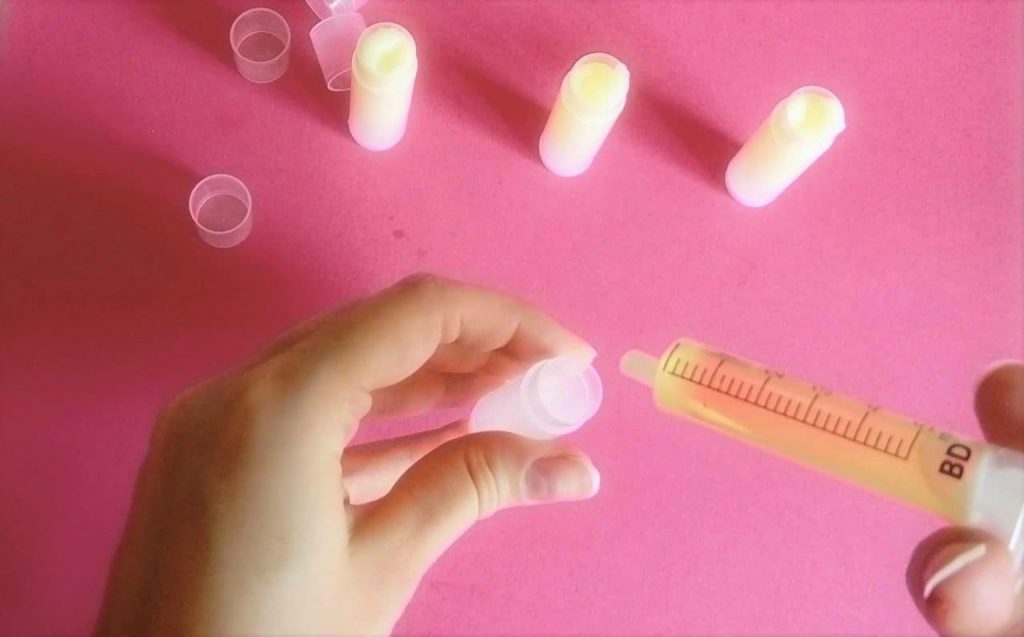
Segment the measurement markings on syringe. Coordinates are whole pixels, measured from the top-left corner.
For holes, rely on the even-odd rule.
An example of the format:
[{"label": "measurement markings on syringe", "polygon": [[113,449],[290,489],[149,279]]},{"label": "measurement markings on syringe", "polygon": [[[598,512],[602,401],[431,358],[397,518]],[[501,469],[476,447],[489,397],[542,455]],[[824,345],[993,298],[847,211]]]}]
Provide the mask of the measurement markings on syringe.
[{"label": "measurement markings on syringe", "polygon": [[869,449],[903,460],[908,459],[920,433],[921,425],[917,426],[913,437],[908,441],[905,436],[869,426],[865,429],[864,424],[877,409],[873,407],[867,408],[855,425],[854,420],[820,407],[811,415],[813,406],[828,392],[815,392],[805,407],[803,401],[797,400],[793,410],[794,398],[772,391],[769,387],[770,381],[783,377],[775,372],[764,371],[765,377],[761,383],[746,382],[737,377],[720,371],[727,359],[721,358],[715,366],[702,366],[679,355],[675,348],[665,360],[662,370],[679,379],[768,411],[793,421],[857,444]]}]

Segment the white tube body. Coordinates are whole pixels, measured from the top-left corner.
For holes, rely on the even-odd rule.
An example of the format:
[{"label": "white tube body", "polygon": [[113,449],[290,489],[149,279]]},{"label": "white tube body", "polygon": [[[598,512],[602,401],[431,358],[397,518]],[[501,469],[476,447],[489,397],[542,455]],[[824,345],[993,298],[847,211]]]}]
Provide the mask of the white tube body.
[{"label": "white tube body", "polygon": [[772,202],[832,145],[835,138],[845,127],[845,115],[839,100],[831,92],[819,87],[803,87],[781,102],[767,119],[743,146],[729,163],[725,178],[727,190],[737,202],[749,207],[760,207]]},{"label": "white tube body", "polygon": [[418,65],[415,42],[407,30],[395,23],[377,23],[367,28],[359,38],[352,60],[352,85],[350,95],[349,130],[354,140],[365,149],[376,151],[386,150],[397,144],[405,134]]},{"label": "white tube body", "polygon": [[539,143],[540,156],[545,166],[554,174],[566,177],[579,175],[588,169],[624,108],[629,85],[629,72],[625,65],[612,56],[601,53],[594,53],[585,56],[576,62],[564,79]]}]

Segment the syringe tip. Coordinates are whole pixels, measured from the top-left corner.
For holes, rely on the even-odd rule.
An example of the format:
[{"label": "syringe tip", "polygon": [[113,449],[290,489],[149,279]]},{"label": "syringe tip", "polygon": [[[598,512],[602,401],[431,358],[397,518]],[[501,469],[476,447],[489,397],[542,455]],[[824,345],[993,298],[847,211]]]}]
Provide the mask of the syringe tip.
[{"label": "syringe tip", "polygon": [[620,361],[620,371],[626,376],[649,387],[652,386],[657,373],[657,369],[658,359],[644,352],[636,350],[630,350],[624,354]]}]

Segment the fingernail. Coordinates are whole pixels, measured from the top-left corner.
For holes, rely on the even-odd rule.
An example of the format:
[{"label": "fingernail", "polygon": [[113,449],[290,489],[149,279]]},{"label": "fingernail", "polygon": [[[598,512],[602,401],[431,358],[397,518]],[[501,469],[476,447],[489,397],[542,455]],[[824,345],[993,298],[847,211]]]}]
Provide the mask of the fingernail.
[{"label": "fingernail", "polygon": [[600,486],[600,474],[586,457],[565,455],[542,458],[534,461],[526,471],[523,484],[525,497],[529,500],[543,502],[586,499],[596,495]]},{"label": "fingernail", "polygon": [[971,544],[960,544],[947,547],[934,557],[925,570],[925,573],[931,573],[926,580],[923,593],[924,599],[928,599],[935,590],[943,583],[972,564],[983,558],[987,551],[987,545],[983,543],[975,543]]}]

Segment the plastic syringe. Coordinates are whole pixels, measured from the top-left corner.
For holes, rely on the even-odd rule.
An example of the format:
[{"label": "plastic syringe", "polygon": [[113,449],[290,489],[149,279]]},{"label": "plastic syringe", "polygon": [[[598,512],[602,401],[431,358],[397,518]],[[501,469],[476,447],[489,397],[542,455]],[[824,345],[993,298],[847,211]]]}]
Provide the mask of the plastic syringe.
[{"label": "plastic syringe", "polygon": [[978,528],[1004,540],[1016,558],[1018,568],[1024,567],[1024,454],[989,444],[962,439],[902,416],[816,386],[688,340],[679,340],[659,359],[637,351],[628,352],[621,361],[622,373],[653,388],[656,406],[671,415],[688,418],[796,462],[940,516],[953,524]]}]

